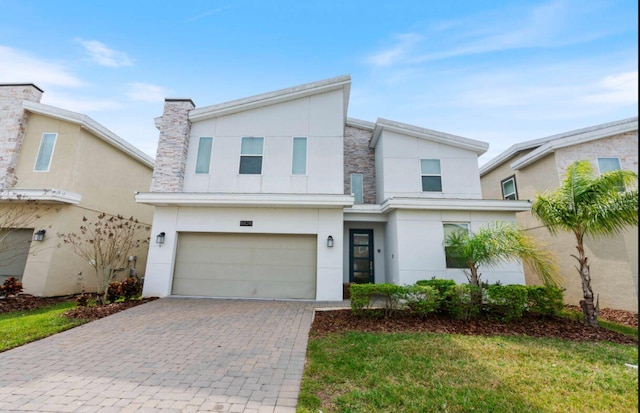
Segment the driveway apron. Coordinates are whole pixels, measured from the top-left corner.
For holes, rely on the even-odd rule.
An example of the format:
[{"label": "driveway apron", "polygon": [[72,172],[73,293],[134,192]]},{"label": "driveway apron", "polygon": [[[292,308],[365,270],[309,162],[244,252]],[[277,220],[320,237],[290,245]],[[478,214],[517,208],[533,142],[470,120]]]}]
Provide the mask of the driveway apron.
[{"label": "driveway apron", "polygon": [[0,411],[111,412],[261,412],[276,413],[295,412],[304,363],[309,330],[316,302],[166,298],[133,308],[27,345],[0,354]]}]

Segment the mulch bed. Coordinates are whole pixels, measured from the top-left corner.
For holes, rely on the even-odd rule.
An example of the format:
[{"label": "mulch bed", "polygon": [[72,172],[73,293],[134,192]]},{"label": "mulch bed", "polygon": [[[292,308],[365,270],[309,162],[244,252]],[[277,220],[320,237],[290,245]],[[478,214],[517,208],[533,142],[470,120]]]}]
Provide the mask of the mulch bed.
[{"label": "mulch bed", "polygon": [[[151,297],[110,304],[103,306],[95,306],[79,307],[67,311],[63,314],[69,318],[94,320],[108,316],[132,307],[146,303],[157,299],[157,297]],[[32,310],[61,302],[72,301],[76,298],[73,296],[47,297],[37,297],[22,294],[15,297],[11,297],[7,299],[0,299],[0,313],[14,311],[23,311]]]},{"label": "mulch bed", "polygon": [[122,302],[108,304],[101,306],[91,306],[81,307],[79,306],[74,309],[68,310],[63,314],[68,318],[81,319],[96,320],[139,305],[144,304],[157,299],[157,297],[151,297],[147,298],[144,298]]},{"label": "mulch bed", "polygon": [[311,329],[311,336],[323,336],[329,333],[350,331],[367,332],[427,332],[484,336],[503,335],[524,335],[534,337],[552,337],[575,341],[608,341],[623,344],[638,344],[636,339],[625,335],[601,328],[591,328],[578,321],[567,318],[555,317],[544,317],[528,315],[519,320],[506,323],[484,316],[480,316],[471,320],[458,320],[442,315],[434,314],[424,319],[405,311],[398,311],[392,317],[372,316],[357,317],[352,314],[351,309],[339,310],[317,311]]}]

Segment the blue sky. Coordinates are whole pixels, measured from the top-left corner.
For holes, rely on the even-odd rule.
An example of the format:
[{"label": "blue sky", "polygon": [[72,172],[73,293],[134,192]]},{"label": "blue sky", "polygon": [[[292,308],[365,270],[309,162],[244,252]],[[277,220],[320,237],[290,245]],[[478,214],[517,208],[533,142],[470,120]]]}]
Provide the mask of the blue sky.
[{"label": "blue sky", "polygon": [[200,107],[345,74],[352,76],[349,116],[371,121],[381,117],[491,143],[489,152],[480,158],[480,165],[517,142],[638,115],[638,6],[636,1],[551,0],[547,1],[332,1],[270,1],[230,0],[223,1],[63,0],[0,0],[0,83],[33,82],[46,91],[41,102],[86,114],[154,157],[158,135],[152,118],[161,115],[164,97],[190,97]]}]

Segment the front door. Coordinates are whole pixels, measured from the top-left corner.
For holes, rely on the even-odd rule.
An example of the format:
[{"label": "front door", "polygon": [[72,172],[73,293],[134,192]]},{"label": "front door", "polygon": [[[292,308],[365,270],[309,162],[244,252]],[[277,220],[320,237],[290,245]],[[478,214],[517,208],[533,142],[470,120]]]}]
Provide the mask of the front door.
[{"label": "front door", "polygon": [[350,271],[349,276],[350,282],[361,284],[364,283],[374,283],[374,257],[373,230],[350,229]]}]

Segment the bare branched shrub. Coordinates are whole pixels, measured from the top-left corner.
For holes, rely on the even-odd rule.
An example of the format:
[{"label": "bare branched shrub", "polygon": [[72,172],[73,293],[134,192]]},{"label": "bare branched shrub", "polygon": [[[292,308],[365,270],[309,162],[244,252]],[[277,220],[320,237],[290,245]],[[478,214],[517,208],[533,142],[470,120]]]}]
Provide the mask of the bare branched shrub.
[{"label": "bare branched shrub", "polygon": [[128,257],[141,248],[144,244],[148,244],[148,234],[150,230],[150,226],[140,223],[132,217],[113,216],[101,213],[92,221],[84,217],[78,233],[57,234],[61,241],[72,248],[74,253],[89,262],[95,272],[96,284],[99,300],[102,304],[106,303],[107,294],[109,285],[117,272],[127,267]]}]

